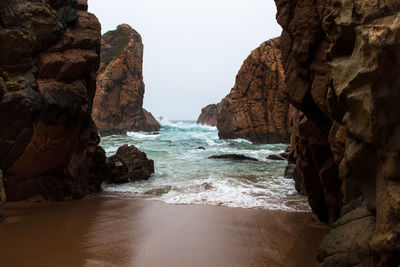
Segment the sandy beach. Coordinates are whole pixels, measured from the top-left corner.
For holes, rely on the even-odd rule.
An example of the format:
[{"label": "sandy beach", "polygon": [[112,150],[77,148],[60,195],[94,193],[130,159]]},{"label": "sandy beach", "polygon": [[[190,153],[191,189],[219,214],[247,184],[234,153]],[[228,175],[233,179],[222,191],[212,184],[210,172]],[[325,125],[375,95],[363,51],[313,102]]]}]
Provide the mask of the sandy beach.
[{"label": "sandy beach", "polygon": [[326,227],[313,221],[310,213],[302,213],[207,206],[183,205],[171,205],[160,202],[112,194],[101,194],[83,200],[59,203],[8,203],[4,211],[6,217],[0,224],[0,255],[2,266],[315,266],[317,248],[321,239],[329,231]]}]

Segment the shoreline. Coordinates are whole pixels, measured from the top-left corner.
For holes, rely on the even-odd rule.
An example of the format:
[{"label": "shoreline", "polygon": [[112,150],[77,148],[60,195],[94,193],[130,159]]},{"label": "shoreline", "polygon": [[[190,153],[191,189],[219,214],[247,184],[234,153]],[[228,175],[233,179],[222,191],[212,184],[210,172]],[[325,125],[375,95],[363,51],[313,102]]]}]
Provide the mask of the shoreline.
[{"label": "shoreline", "polygon": [[4,266],[91,266],[95,265],[106,266],[282,266],[315,266],[317,249],[322,238],[330,229],[324,225],[313,221],[311,213],[282,211],[179,204],[168,204],[155,200],[144,199],[118,194],[101,193],[82,200],[54,203],[49,202],[41,203],[18,202],[5,204],[4,211],[6,217],[0,224],[0,235],[2,239],[0,246],[0,257]]}]

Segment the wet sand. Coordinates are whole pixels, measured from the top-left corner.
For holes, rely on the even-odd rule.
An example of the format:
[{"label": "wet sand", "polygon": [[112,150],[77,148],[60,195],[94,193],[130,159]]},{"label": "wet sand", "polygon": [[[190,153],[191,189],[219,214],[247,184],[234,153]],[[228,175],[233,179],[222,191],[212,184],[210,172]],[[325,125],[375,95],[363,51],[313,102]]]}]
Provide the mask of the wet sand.
[{"label": "wet sand", "polygon": [[7,218],[0,223],[0,266],[188,266],[316,266],[316,251],[320,241],[328,229],[324,226],[313,222],[310,213],[301,213],[206,206],[182,205],[171,205],[160,202],[117,195],[104,194],[73,202],[35,204],[31,203],[8,203],[4,211]]}]

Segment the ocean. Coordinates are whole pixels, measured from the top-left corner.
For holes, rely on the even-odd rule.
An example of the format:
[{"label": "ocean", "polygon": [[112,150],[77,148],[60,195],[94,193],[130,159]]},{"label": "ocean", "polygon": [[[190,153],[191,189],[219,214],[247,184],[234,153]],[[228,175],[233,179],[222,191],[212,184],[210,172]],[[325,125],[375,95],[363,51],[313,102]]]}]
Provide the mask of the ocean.
[{"label": "ocean", "polygon": [[[219,140],[217,128],[209,126],[197,125],[195,121],[170,121],[163,119],[161,123],[162,127],[158,133],[131,132],[126,135],[115,135],[101,138],[101,145],[105,150],[108,156],[114,155],[119,147],[125,144],[134,145],[147,154],[148,158],[153,159],[155,163],[155,173],[148,181],[138,181],[122,185],[104,184],[103,189],[107,192],[117,192],[136,196],[147,199],[158,200],[172,204],[184,204],[215,205],[231,207],[269,209],[270,210],[301,211],[309,212],[310,210],[306,197],[300,195],[295,191],[294,181],[283,176],[287,162],[269,160],[265,157],[271,154],[277,154],[283,152],[288,144],[259,145],[243,139],[225,140]],[[222,154],[241,154],[258,159],[258,162],[247,161],[241,162],[219,159],[208,159],[209,156]],[[203,146],[205,150],[196,149]]]}]

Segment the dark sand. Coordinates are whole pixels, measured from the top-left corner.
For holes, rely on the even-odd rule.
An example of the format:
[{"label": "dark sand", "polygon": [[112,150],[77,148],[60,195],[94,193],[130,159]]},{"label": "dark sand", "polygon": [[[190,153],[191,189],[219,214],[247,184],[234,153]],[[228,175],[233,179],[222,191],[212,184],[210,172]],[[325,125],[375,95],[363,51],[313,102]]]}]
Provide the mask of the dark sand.
[{"label": "dark sand", "polygon": [[27,203],[8,203],[4,211],[7,217],[0,225],[0,266],[7,266],[186,266],[191,267],[200,266],[316,266],[316,250],[321,239],[327,232],[327,228],[312,221],[310,213],[301,213],[204,206],[182,205],[170,205],[155,201],[105,194],[83,200],[70,202],[37,204]]}]

